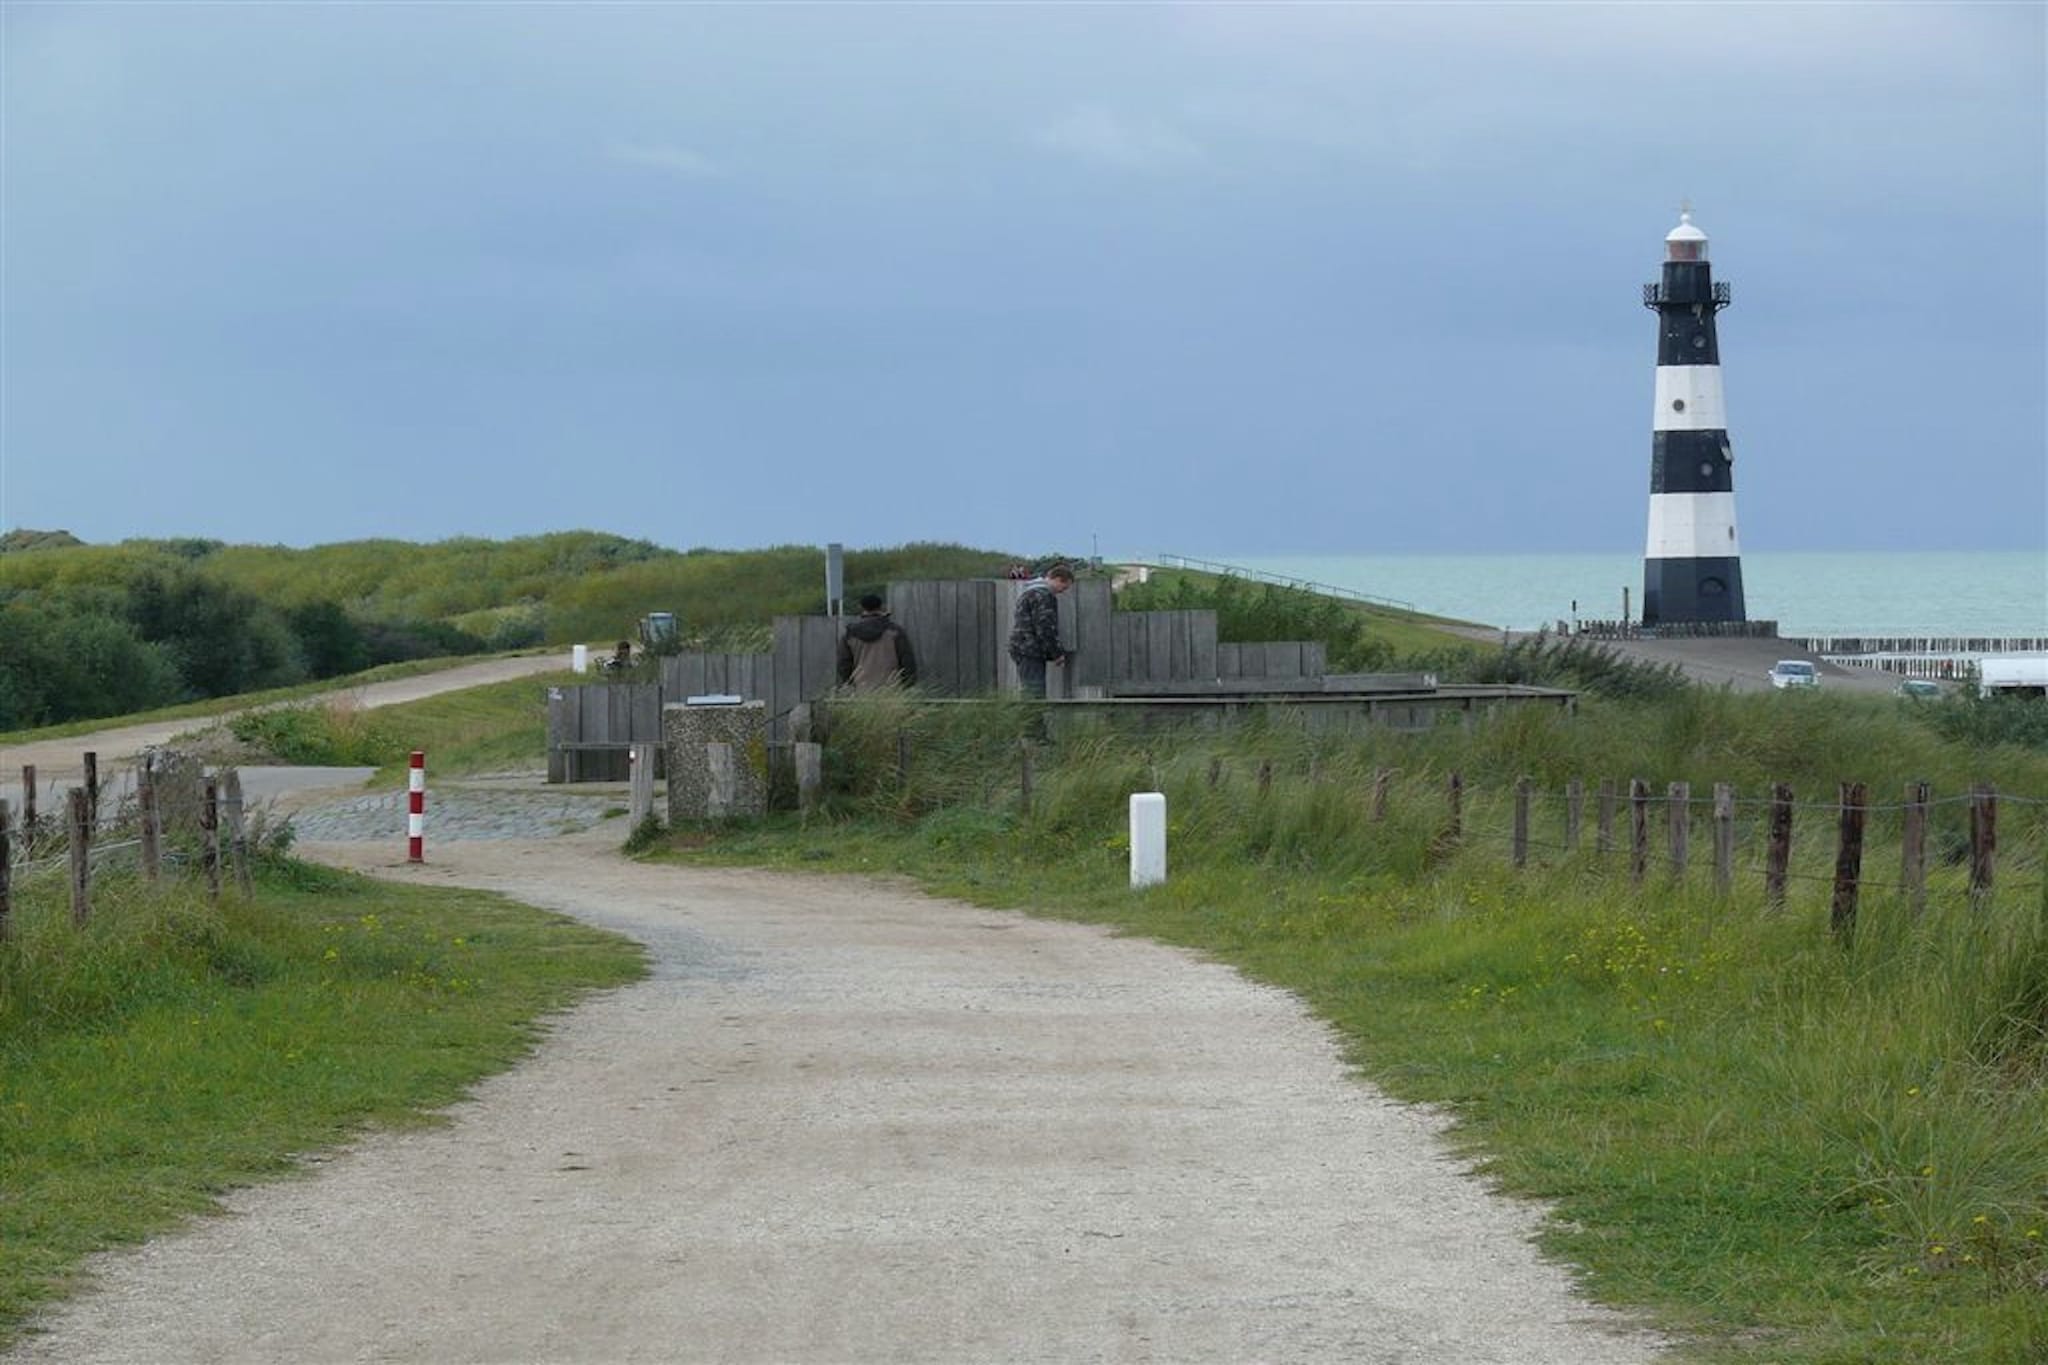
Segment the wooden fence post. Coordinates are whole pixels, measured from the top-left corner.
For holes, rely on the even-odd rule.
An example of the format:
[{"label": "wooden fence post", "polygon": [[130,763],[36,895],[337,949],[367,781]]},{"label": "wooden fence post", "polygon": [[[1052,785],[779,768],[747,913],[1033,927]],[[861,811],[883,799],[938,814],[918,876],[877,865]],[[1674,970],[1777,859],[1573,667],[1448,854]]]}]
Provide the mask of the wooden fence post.
[{"label": "wooden fence post", "polygon": [[1028,739],[1019,739],[1020,781],[1020,805],[1028,812],[1032,801],[1034,785],[1034,757],[1032,747]]},{"label": "wooden fence post", "polygon": [[1462,839],[1462,806],[1463,784],[1462,774],[1454,770],[1449,775],[1447,784],[1448,828],[1449,839],[1454,842]]},{"label": "wooden fence post", "polygon": [[1514,794],[1512,854],[1513,866],[1518,870],[1526,867],[1528,850],[1530,795],[1532,782],[1528,776],[1522,776],[1515,781]]},{"label": "wooden fence post", "polygon": [[1392,772],[1385,768],[1377,768],[1374,773],[1371,794],[1370,818],[1373,823],[1383,823],[1387,815],[1388,796]]},{"label": "wooden fence post", "polygon": [[88,823],[97,828],[99,816],[100,790],[96,751],[85,751],[82,756],[83,774],[83,786],[86,794]]},{"label": "wooden fence post", "polygon": [[231,769],[224,778],[224,800],[228,837],[228,847],[231,853],[237,889],[245,899],[253,895],[253,890],[244,820],[243,798],[238,771]]},{"label": "wooden fence post", "polygon": [[35,764],[25,764],[21,767],[23,799],[23,846],[25,855],[30,854],[35,836],[38,817],[37,770]]},{"label": "wooden fence post", "polygon": [[1257,787],[1259,795],[1263,797],[1270,794],[1273,777],[1273,762],[1269,759],[1263,759],[1259,766],[1257,774]]},{"label": "wooden fence post", "polygon": [[157,793],[152,766],[146,761],[138,775],[138,816],[140,827],[140,858],[143,875],[148,882],[155,883],[160,876],[160,820],[157,802]]},{"label": "wooden fence post", "polygon": [[1732,892],[1735,836],[1735,788],[1731,783],[1716,783],[1714,789],[1713,807],[1714,833],[1715,886],[1717,893],[1724,897]]},{"label": "wooden fence post", "polygon": [[725,818],[731,816],[737,799],[737,776],[732,745],[727,742],[708,742],[705,747],[705,758],[707,773],[705,812],[708,818]]},{"label": "wooden fence post", "polygon": [[1840,824],[1830,921],[1832,931],[1840,938],[1854,933],[1858,907],[1867,799],[1865,783],[1844,783],[1840,784]]},{"label": "wooden fence post", "polygon": [[0,799],[0,941],[4,941],[11,935],[11,852],[12,836],[8,803]]},{"label": "wooden fence post", "polygon": [[1564,836],[1565,850],[1568,855],[1578,853],[1580,845],[1584,797],[1583,781],[1575,778],[1567,781],[1565,794],[1566,798]]},{"label": "wooden fence post", "polygon": [[1788,784],[1773,784],[1771,811],[1769,821],[1765,876],[1765,894],[1767,906],[1781,910],[1785,903],[1793,830],[1793,790]]},{"label": "wooden fence post", "polygon": [[1970,810],[1971,857],[1969,892],[1973,905],[1988,906],[1992,893],[1997,842],[1996,820],[1997,812],[1997,793],[1992,783],[1977,783],[1973,789]]},{"label": "wooden fence post", "polygon": [[[801,741],[794,744],[794,752],[799,808],[805,820],[815,813],[822,793],[822,745],[815,742]],[[1026,765],[1028,770],[1029,759],[1027,747]],[[1028,797],[1028,779],[1027,775],[1027,801]]]},{"label": "wooden fence post", "polygon": [[214,776],[204,779],[201,815],[202,859],[210,901],[217,906],[221,894],[218,785]]},{"label": "wooden fence post", "polygon": [[1221,758],[1217,756],[1212,756],[1209,762],[1207,775],[1208,787],[1212,790],[1217,789],[1221,783],[1223,766]]},{"label": "wooden fence post", "polygon": [[1902,848],[1901,893],[1911,912],[1917,916],[1924,913],[1926,896],[1926,836],[1928,811],[1931,798],[1931,785],[1924,780],[1906,784],[1902,817]]},{"label": "wooden fence post", "polygon": [[1631,831],[1631,881],[1639,886],[1646,878],[1649,846],[1648,825],[1649,785],[1645,780],[1637,778],[1630,781]]},{"label": "wooden fence post", "polygon": [[1603,857],[1612,852],[1614,824],[1618,795],[1615,782],[1611,779],[1603,779],[1599,785],[1597,796],[1596,835],[1596,854]]},{"label": "wooden fence post", "polygon": [[1683,882],[1689,862],[1690,804],[1690,783],[1685,781],[1676,781],[1669,784],[1667,791],[1667,826],[1671,877],[1674,882]]},{"label": "wooden fence post", "polygon": [[68,803],[70,892],[73,923],[82,926],[90,917],[90,847],[92,831],[88,818],[88,800],[83,786],[70,789]]}]

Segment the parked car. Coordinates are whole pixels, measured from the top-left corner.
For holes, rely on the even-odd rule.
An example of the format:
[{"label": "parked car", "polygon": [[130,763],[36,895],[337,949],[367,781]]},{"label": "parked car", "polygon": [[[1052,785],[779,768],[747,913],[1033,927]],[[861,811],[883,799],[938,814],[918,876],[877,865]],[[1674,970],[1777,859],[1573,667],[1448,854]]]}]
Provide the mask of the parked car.
[{"label": "parked car", "polygon": [[1779,660],[1768,673],[1772,686],[1778,689],[1801,688],[1818,688],[1820,680],[1814,665],[1804,660]]},{"label": "parked car", "polygon": [[1942,694],[1941,686],[1937,681],[1926,679],[1906,679],[1899,684],[1896,690],[1898,696],[1905,698],[1919,700],[1938,699]]}]

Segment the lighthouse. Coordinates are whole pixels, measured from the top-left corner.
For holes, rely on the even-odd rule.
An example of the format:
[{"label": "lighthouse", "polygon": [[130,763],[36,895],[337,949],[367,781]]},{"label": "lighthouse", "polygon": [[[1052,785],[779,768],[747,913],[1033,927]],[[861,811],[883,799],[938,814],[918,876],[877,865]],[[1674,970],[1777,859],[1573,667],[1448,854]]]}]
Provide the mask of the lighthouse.
[{"label": "lighthouse", "polygon": [[1649,513],[1641,624],[1742,622],[1746,620],[1736,528],[1732,474],[1732,448],[1728,437],[1716,334],[1716,314],[1731,302],[1729,285],[1712,281],[1707,238],[1684,210],[1678,226],[1667,235],[1661,282],[1644,285],[1643,302],[1659,316]]}]

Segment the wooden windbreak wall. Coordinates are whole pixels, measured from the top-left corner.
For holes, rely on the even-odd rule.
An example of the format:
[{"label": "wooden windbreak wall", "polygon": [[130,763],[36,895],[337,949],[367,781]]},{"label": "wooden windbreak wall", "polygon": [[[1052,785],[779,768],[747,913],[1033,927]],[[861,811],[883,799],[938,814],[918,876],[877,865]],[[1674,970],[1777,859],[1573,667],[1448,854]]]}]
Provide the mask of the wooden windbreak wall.
[{"label": "wooden windbreak wall", "polygon": [[629,776],[629,743],[637,742],[659,743],[662,687],[651,683],[550,687],[547,706],[548,779],[549,783],[624,780]]}]

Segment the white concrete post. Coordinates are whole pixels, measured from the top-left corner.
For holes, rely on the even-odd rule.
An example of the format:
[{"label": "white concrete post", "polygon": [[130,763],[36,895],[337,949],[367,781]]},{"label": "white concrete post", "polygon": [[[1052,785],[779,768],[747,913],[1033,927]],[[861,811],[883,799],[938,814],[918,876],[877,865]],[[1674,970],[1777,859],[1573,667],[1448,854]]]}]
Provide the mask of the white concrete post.
[{"label": "white concrete post", "polygon": [[1129,797],[1130,855],[1130,878],[1133,889],[1162,883],[1166,881],[1167,835],[1166,799],[1162,793],[1137,793]]}]

